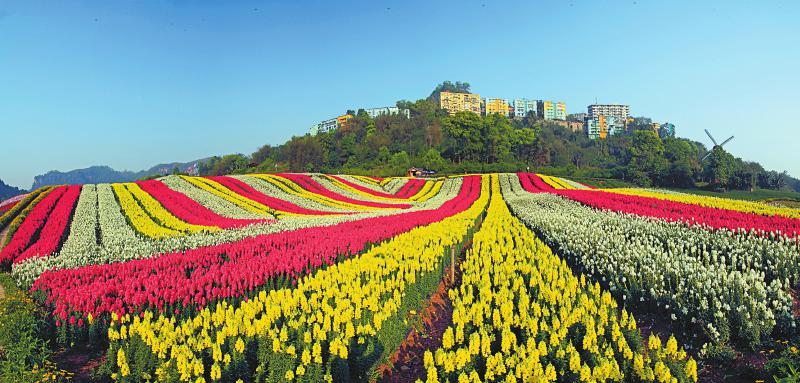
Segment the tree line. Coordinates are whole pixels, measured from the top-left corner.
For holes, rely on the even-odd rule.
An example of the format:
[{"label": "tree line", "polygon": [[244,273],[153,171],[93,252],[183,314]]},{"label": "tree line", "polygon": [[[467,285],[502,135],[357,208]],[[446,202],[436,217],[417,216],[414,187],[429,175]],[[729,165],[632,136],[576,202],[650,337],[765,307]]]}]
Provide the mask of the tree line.
[{"label": "tree line", "polygon": [[250,155],[236,154],[214,157],[200,165],[200,175],[269,172],[308,172],[341,173],[386,176],[403,175],[409,167],[421,167],[441,173],[536,171],[550,174],[583,178],[617,178],[640,186],[689,187],[704,185],[717,190],[762,188],[767,189],[800,188],[800,182],[783,173],[765,170],[760,164],[737,158],[719,148],[713,148],[710,156],[701,162],[708,149],[701,143],[677,137],[660,137],[648,124],[634,125],[624,134],[608,136],[605,140],[590,140],[583,131],[574,131],[531,114],[523,118],[510,118],[495,114],[483,116],[468,112],[449,115],[435,103],[435,94],[443,90],[469,92],[469,84],[444,82],[436,87],[430,97],[414,101],[398,101],[397,107],[410,110],[410,119],[403,115],[388,115],[372,118],[362,110],[350,112],[355,116],[335,131],[293,137],[281,145],[264,145]]}]

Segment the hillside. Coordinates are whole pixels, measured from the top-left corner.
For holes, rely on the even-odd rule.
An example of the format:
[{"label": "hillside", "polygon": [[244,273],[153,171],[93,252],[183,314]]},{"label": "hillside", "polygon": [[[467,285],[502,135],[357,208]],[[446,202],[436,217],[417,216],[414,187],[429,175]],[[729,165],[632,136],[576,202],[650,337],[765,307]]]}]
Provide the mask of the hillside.
[{"label": "hillside", "polygon": [[17,195],[25,193],[26,191],[6,184],[0,179],[0,201],[13,197]]},{"label": "hillside", "polygon": [[63,172],[54,170],[42,175],[35,176],[32,188],[33,189],[48,185],[59,185],[63,184],[70,185],[78,184],[99,183],[127,182],[134,181],[140,178],[157,175],[163,175],[172,173],[176,170],[181,173],[196,174],[197,165],[208,160],[207,158],[197,160],[183,163],[178,162],[159,164],[148,169],[136,172],[130,171],[118,171],[108,166],[95,166]]}]

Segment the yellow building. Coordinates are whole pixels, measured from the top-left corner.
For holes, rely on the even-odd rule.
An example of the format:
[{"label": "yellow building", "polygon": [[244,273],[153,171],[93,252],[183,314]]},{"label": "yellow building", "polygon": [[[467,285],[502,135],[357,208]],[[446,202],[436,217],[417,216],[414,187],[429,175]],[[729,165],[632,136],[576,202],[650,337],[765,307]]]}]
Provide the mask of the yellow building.
[{"label": "yellow building", "polygon": [[566,120],[566,107],[565,103],[561,102],[556,102],[544,100],[544,101],[539,102],[538,108],[538,114],[546,120]]},{"label": "yellow building", "polygon": [[509,106],[508,101],[504,99],[494,98],[487,98],[484,103],[485,105],[485,115],[489,115],[494,113],[503,115],[507,117],[509,112]]},{"label": "yellow building", "polygon": [[481,100],[479,94],[464,93],[440,92],[438,98],[440,108],[446,110],[450,115],[464,111],[472,112],[477,114],[481,114]]},{"label": "yellow building", "polygon": [[346,123],[351,119],[353,118],[353,116],[349,114],[345,114],[338,117],[336,118],[338,126],[340,127]]}]

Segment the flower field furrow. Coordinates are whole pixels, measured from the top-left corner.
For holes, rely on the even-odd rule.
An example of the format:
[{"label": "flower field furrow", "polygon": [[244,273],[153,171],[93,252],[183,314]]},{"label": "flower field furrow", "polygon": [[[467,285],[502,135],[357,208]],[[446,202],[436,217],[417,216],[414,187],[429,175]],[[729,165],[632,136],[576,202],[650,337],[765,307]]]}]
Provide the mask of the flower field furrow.
[{"label": "flower field furrow", "polygon": [[34,200],[36,203],[29,212],[14,233],[9,233],[10,239],[0,253],[0,266],[13,261],[31,244],[34,239],[34,235],[38,233],[45,224],[48,216],[67,189],[67,187],[61,186],[54,189],[46,194],[40,194],[42,198],[38,201]]},{"label": "flower field furrow", "polygon": [[387,200],[393,200],[397,201],[398,197],[392,194],[375,190],[364,186],[359,185],[344,178],[340,176],[334,175],[323,175],[326,179],[332,180],[352,189],[360,192],[365,195],[378,199]]},{"label": "flower field furrow", "polygon": [[364,201],[351,198],[335,192],[328,188],[323,187],[320,183],[313,179],[309,175],[301,174],[280,173],[279,176],[290,180],[296,183],[305,189],[332,199],[344,202],[360,205],[378,208],[385,208],[404,209],[412,206],[409,204],[403,204],[399,203],[395,204],[377,202],[373,201]]},{"label": "flower field furrow", "polygon": [[296,183],[288,179],[274,175],[264,174],[254,175],[252,177],[263,181],[274,187],[278,188],[285,192],[306,200],[325,205],[329,207],[345,211],[367,211],[375,209],[366,206],[340,201],[305,189]]},{"label": "flower field furrow", "polygon": [[0,230],[7,229],[6,237],[2,244],[4,246],[8,244],[15,233],[30,213],[40,201],[44,199],[55,187],[51,186],[45,186],[34,191],[28,194],[28,196],[6,212],[0,216]]},{"label": "flower field furrow", "polygon": [[253,201],[234,192],[228,189],[216,182],[202,177],[196,177],[182,176],[180,177],[193,185],[199,188],[216,195],[246,210],[264,217],[274,217],[274,210],[260,203]]},{"label": "flower field furrow", "polygon": [[190,183],[179,176],[168,176],[159,180],[172,190],[181,193],[217,214],[227,218],[238,219],[264,219],[263,215],[253,213],[213,193],[198,187]]},{"label": "flower field furrow", "polygon": [[237,176],[230,176],[248,185],[263,194],[276,197],[307,209],[340,213],[351,211],[342,205],[319,200],[316,195],[312,196],[304,196],[304,194],[288,188],[282,183],[272,180],[268,180],[252,175],[239,175]]},{"label": "flower field furrow", "polygon": [[138,186],[154,198],[172,214],[181,220],[193,225],[210,227],[215,226],[223,229],[241,227],[257,223],[263,222],[263,220],[244,219],[233,219],[221,216],[183,194],[170,189],[159,180],[137,181]]},{"label": "flower field furrow", "polygon": [[[99,201],[101,237],[102,246],[99,254],[83,253],[64,253],[45,258],[31,258],[15,265],[11,272],[20,285],[28,289],[43,272],[50,270],[74,269],[89,265],[114,263],[151,258],[160,254],[166,254],[204,247],[240,241],[256,236],[303,228],[329,226],[371,217],[395,215],[405,211],[394,209],[381,209],[349,215],[293,217],[278,221],[272,220],[244,227],[212,233],[199,233],[156,240],[141,236],[132,229],[115,198],[111,185],[101,184],[97,185]],[[438,209],[458,196],[463,184],[462,177],[448,180],[436,196],[407,210],[420,211]],[[211,197],[212,201],[225,202],[213,195],[194,187],[174,176],[169,176],[161,180],[166,183],[170,182],[179,188],[189,186],[188,193],[193,195],[198,192],[201,197]]]},{"label": "flower field furrow", "polygon": [[[395,319],[407,289],[426,273],[434,272],[447,249],[462,240],[483,210],[488,198],[488,185],[483,182],[477,191],[473,190],[466,210],[448,218],[411,230],[369,250],[360,257],[345,260],[301,279],[296,287],[261,292],[252,299],[235,304],[223,301],[201,311],[190,319],[177,321],[166,314],[158,315],[149,311],[133,319],[124,317],[114,323],[108,332],[111,343],[110,354],[118,356],[114,369],[121,380],[135,372],[145,372],[160,379],[195,380],[209,370],[216,377],[252,379],[246,372],[256,370],[256,379],[273,382],[294,381],[349,381],[360,368],[359,360],[376,347],[384,324]],[[146,352],[153,358],[129,358]],[[256,364],[248,366],[248,360],[254,360]],[[465,187],[475,182],[465,181]]]},{"label": "flower field furrow", "polygon": [[59,255],[70,254],[84,255],[96,254],[100,252],[100,238],[98,238],[99,224],[99,204],[97,186],[92,184],[87,184],[82,187],[75,209],[70,226],[67,237],[59,251]]},{"label": "flower field furrow", "polygon": [[399,190],[396,195],[401,198],[409,198],[416,194],[419,189],[423,187],[425,181],[418,179],[409,179],[407,183]]},{"label": "flower field furrow", "polygon": [[138,202],[125,184],[113,184],[112,187],[122,210],[130,223],[138,233],[153,239],[159,239],[167,237],[173,237],[183,235],[180,231],[167,227],[161,225],[150,216]]},{"label": "flower field furrow", "polygon": [[125,186],[131,194],[144,209],[146,213],[162,226],[179,231],[183,233],[194,233],[206,231],[216,231],[220,229],[213,225],[206,226],[187,223],[176,217],[166,209],[152,196],[140,188],[138,184],[134,183],[126,183]]},{"label": "flower field furrow", "polygon": [[67,186],[66,190],[53,209],[48,215],[36,241],[30,245],[27,249],[14,259],[14,263],[22,261],[28,258],[42,256],[47,256],[56,251],[61,244],[64,238],[74,208],[81,191],[81,186]]},{"label": "flower field furrow", "polygon": [[651,198],[619,194],[595,190],[563,190],[555,189],[540,180],[537,176],[524,174],[520,174],[520,178],[527,190],[536,193],[544,191],[557,194],[589,206],[607,210],[633,214],[670,221],[679,221],[691,225],[703,225],[716,229],[743,230],[761,232],[765,235],[786,235],[794,237],[800,235],[800,219],[790,218],[779,216],[765,216],[737,211],[707,207]]},{"label": "flower field furrow", "polygon": [[273,209],[282,214],[313,215],[321,215],[336,214],[331,212],[307,209],[296,205],[292,203],[262,194],[248,185],[234,178],[219,176],[210,178],[231,190],[247,198],[260,203]]},{"label": "flower field furrow", "polygon": [[72,312],[97,315],[106,312],[124,313],[149,308],[167,310],[194,305],[201,308],[213,300],[239,296],[263,285],[275,277],[293,278],[336,261],[337,257],[355,254],[362,251],[368,244],[377,243],[418,226],[429,224],[465,210],[477,199],[480,191],[480,180],[475,176],[465,181],[458,197],[447,202],[438,210],[410,212],[384,217],[368,218],[331,226],[296,230],[257,237],[238,242],[162,255],[149,259],[44,273],[34,282],[33,289],[48,292],[48,302],[54,304],[54,312],[63,317]]},{"label": "flower field furrow", "polygon": [[358,185],[380,192],[386,192],[386,191],[381,184],[382,178],[380,180],[365,176],[349,175],[340,174],[336,176]]},{"label": "flower field furrow", "polygon": [[459,267],[462,271],[460,286],[447,291],[453,306],[452,324],[444,331],[441,348],[425,352],[426,382],[523,382],[632,381],[697,382],[696,362],[678,347],[674,338],[669,339],[667,347],[660,347],[661,339],[651,335],[648,347],[643,347],[634,317],[624,310],[620,310],[608,292],[602,291],[599,285],[573,275],[571,269],[518,220],[511,215],[501,195],[497,176],[493,176],[493,192],[486,217],[480,230],[475,234],[472,247]]},{"label": "flower field furrow", "polygon": [[795,219],[800,218],[800,209],[796,209],[772,206],[764,203],[738,200],[733,200],[714,197],[676,193],[667,191],[624,188],[616,189],[603,189],[602,191],[620,194],[678,202],[706,207],[739,211],[741,212],[772,216],[781,216]]},{"label": "flower field furrow", "polygon": [[785,289],[798,281],[797,261],[800,254],[796,240],[787,238],[776,240],[742,232],[709,231],[702,228],[594,209],[549,193],[516,193],[512,191],[516,177],[506,177],[504,183],[504,196],[515,214],[548,242],[556,246],[589,277],[606,285],[615,296],[635,307],[649,308],[675,321],[680,320],[684,327],[700,334],[706,333],[714,342],[723,342],[731,338],[754,344],[770,334],[776,325],[791,326],[792,299]]}]

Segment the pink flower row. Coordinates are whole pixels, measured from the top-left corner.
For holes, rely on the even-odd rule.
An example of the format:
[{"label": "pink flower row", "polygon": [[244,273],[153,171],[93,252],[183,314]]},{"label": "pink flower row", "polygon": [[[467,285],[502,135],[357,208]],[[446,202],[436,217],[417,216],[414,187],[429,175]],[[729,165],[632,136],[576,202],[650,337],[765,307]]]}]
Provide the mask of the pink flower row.
[{"label": "pink flower row", "polygon": [[338,201],[364,206],[380,208],[396,208],[405,209],[412,206],[409,204],[397,204],[358,200],[336,193],[324,187],[309,176],[304,174],[284,173],[276,174],[276,175],[287,179],[295,183],[309,191]]},{"label": "pink flower row", "polygon": [[181,193],[173,190],[168,187],[160,181],[156,180],[136,182],[142,189],[153,197],[165,208],[178,218],[190,224],[217,227],[225,229],[247,226],[256,223],[266,222],[266,220],[254,219],[236,219],[220,216],[204,206]]},{"label": "pink flower row", "polygon": [[293,203],[261,193],[245,183],[237,179],[224,176],[214,176],[208,178],[221,184],[232,191],[244,197],[262,204],[279,211],[290,213],[310,215],[323,215],[338,214],[338,213],[315,210],[304,208]]},{"label": "pink flower row", "polygon": [[36,256],[46,256],[56,251],[61,243],[70,221],[71,215],[80,194],[81,186],[63,186],[54,189],[34,207],[19,227],[9,243],[0,253],[0,264],[5,264],[9,262],[16,263],[28,258]]},{"label": "pink flower row", "polygon": [[215,300],[242,296],[279,279],[291,281],[322,266],[332,264],[341,256],[351,256],[360,252],[369,244],[378,243],[415,227],[436,222],[465,210],[477,200],[481,192],[480,177],[472,176],[465,178],[459,195],[435,210],[408,212],[390,216],[371,218],[324,227],[308,228],[253,237],[236,242],[166,254],[147,259],[44,272],[31,289],[45,291],[56,315],[62,319],[75,312],[85,315],[91,312],[94,316],[110,312],[121,314],[139,311],[148,308],[164,311],[180,310],[184,307],[202,307]]},{"label": "pink flower row", "polygon": [[780,233],[791,236],[797,236],[800,232],[800,219],[777,216],[766,216],[719,208],[708,207],[647,197],[626,195],[596,190],[571,190],[555,189],[547,184],[534,174],[524,173],[518,173],[522,187],[526,190],[533,193],[544,192],[554,193],[595,208],[657,218],[669,221],[678,221],[693,225],[705,225],[716,229],[723,228],[733,230],[743,229],[748,231],[752,230],[766,232]]}]

